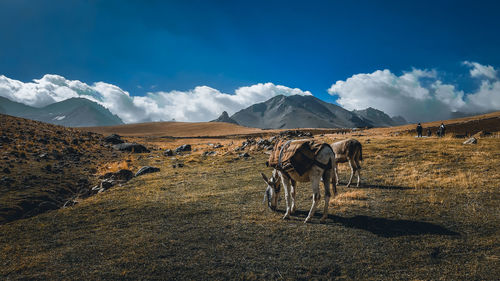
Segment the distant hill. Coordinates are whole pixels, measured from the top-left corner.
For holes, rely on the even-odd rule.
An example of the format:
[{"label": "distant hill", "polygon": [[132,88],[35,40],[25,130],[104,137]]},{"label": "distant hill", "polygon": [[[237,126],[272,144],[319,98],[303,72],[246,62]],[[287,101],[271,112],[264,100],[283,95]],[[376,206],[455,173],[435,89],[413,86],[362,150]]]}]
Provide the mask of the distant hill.
[{"label": "distant hill", "polygon": [[21,114],[24,115],[29,115],[34,114],[39,111],[39,109],[34,107],[28,106],[21,103],[14,102],[6,98],[0,96],[0,113],[5,114],[6,114],[18,117],[22,117]]},{"label": "distant hill", "polygon": [[467,112],[469,113],[458,111],[454,111],[456,112],[451,112],[451,115],[449,119],[457,119],[461,118],[472,117],[485,114],[496,112],[496,111],[477,112]]},{"label": "distant hill", "polygon": [[238,135],[261,134],[269,132],[256,128],[250,128],[241,126],[234,124],[222,122],[149,122],[147,123],[138,123],[113,126],[89,127],[85,127],[79,128],[80,130],[89,131],[106,135],[114,133],[124,136],[159,136],[182,137],[217,137],[231,135]]},{"label": "distant hill", "polygon": [[396,124],[395,125],[397,126],[404,125],[408,124],[408,122],[404,117],[400,116],[396,116],[392,117],[392,118]]},{"label": "distant hill", "polygon": [[123,122],[118,116],[114,115],[106,108],[96,103],[84,98],[72,98],[46,106],[42,108],[37,108],[11,101],[5,97],[0,97],[0,113],[44,122],[59,125],[70,127],[99,126],[107,126],[123,124]]},{"label": "distant hill", "polygon": [[399,123],[381,111],[371,108],[364,110],[351,112],[337,105],[325,102],[312,96],[285,96],[281,95],[272,98],[265,102],[253,105],[234,114],[231,118],[235,120],[241,125],[249,127],[277,129],[286,128],[343,128],[366,127],[382,127],[395,125]]},{"label": "distant hill", "polygon": [[[435,136],[437,130],[441,123],[444,123],[446,127],[446,134],[450,136],[454,136],[458,135],[462,137],[466,135],[469,136],[481,132],[486,135],[500,132],[500,111],[496,111],[496,112],[453,119],[434,121],[421,123],[425,133],[427,129],[431,129],[431,134]],[[371,132],[379,134],[410,134],[415,135],[416,124],[404,124],[406,125],[387,128],[378,128],[371,131]]]},{"label": "distant hill", "polygon": [[363,110],[353,110],[352,112],[359,116],[361,118],[370,123],[375,127],[387,127],[407,124],[407,122],[404,118],[400,116],[392,118],[382,111],[370,107]]},{"label": "distant hill", "polygon": [[238,122],[233,119],[229,117],[228,113],[226,111],[222,111],[224,112],[216,119],[209,122],[221,122],[230,123],[238,125]]}]

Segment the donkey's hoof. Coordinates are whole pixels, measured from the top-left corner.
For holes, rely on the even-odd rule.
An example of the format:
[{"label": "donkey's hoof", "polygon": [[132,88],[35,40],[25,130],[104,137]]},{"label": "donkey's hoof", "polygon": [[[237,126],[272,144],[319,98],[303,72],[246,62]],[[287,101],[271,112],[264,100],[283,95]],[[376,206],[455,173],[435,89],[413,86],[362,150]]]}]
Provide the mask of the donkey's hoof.
[{"label": "donkey's hoof", "polygon": [[323,217],[320,219],[320,223],[322,224],[326,223],[326,219],[327,218]]}]

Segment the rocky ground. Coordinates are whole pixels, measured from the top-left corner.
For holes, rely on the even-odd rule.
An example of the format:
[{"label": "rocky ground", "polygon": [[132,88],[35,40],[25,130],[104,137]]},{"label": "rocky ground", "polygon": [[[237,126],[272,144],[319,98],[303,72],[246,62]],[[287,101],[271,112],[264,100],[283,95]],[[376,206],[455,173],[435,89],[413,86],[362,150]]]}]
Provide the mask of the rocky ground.
[{"label": "rocky ground", "polygon": [[99,181],[98,175],[105,163],[116,161],[122,158],[122,152],[114,150],[111,145],[105,142],[102,135],[15,117],[0,114],[0,224],[20,218],[29,217],[50,210],[57,209],[65,205],[74,204],[74,199],[87,193],[90,188]]}]

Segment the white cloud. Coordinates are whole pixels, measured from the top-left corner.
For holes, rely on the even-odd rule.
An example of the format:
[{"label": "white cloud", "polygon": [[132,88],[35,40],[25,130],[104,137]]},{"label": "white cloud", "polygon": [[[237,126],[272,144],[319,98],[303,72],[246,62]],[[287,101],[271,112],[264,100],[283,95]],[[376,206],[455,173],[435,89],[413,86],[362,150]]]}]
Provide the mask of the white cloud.
[{"label": "white cloud", "polygon": [[66,99],[77,96],[75,92],[66,87],[64,88],[58,86],[59,82],[59,76],[51,75],[45,75],[42,79],[29,83],[24,83],[20,81],[14,80],[1,75],[0,78],[0,96],[8,98],[14,101],[22,102],[22,103],[34,106],[43,106]]},{"label": "white cloud", "polygon": [[338,81],[332,85],[328,91],[332,95],[337,95],[339,104],[349,110],[371,107],[381,110],[392,116],[400,115],[412,122],[445,119],[450,118],[452,112],[458,111],[472,113],[500,110],[500,81],[493,74],[497,72],[492,66],[486,66],[476,63],[464,62],[464,65],[472,68],[470,74],[472,78],[481,79],[481,86],[476,92],[466,93],[457,89],[455,85],[443,83],[439,78],[436,71],[414,69],[399,76],[395,75],[389,70],[380,70],[367,74],[356,74],[344,81]]},{"label": "white cloud", "polygon": [[260,83],[247,87],[242,87],[236,90],[234,94],[229,94],[223,93],[216,89],[206,86],[199,86],[192,90],[183,92],[181,91],[159,92],[149,93],[144,97],[134,97],[134,104],[148,112],[150,119],[155,121],[162,120],[168,120],[173,118],[178,121],[205,121],[214,119],[224,111],[227,111],[230,115],[255,103],[262,102],[267,100],[277,95],[311,95],[310,91],[304,91],[270,83]]},{"label": "white cloud", "polygon": [[[14,101],[37,107],[41,107],[73,97],[82,97],[100,103],[127,123],[168,120],[174,119],[178,121],[206,121],[214,119],[223,111],[232,114],[255,103],[262,102],[277,95],[312,95],[309,91],[268,83],[264,83],[238,88],[232,95],[207,86],[200,86],[188,91],[150,92],[143,96],[133,96],[115,85],[99,82],[89,85],[77,80],[68,80],[61,76],[47,74],[41,78],[26,83],[0,75],[0,95]],[[380,70],[366,74],[356,74],[344,81],[338,81],[332,85],[328,91],[332,95],[338,95],[337,103],[349,110],[373,107],[382,110],[391,116],[400,115],[411,121],[425,121],[449,118],[454,111],[473,113],[500,110],[500,80],[497,75],[499,71],[493,67],[467,61],[462,64],[470,68],[470,77],[480,83],[478,89],[469,93],[465,93],[454,85],[442,82],[437,72],[433,70],[413,69],[398,76],[389,70]]]},{"label": "white cloud", "polygon": [[[477,108],[480,109],[485,109],[482,111],[500,110],[500,80],[492,81],[482,81],[480,88],[475,93],[471,94],[466,97],[467,104],[473,109]],[[475,110],[468,110],[473,111]]]},{"label": "white cloud", "polygon": [[492,79],[496,79],[497,77],[497,72],[494,68],[493,66],[487,65],[487,66],[479,64],[480,63],[474,62],[464,61],[463,64],[467,66],[471,67],[470,72],[471,77],[475,77],[477,78],[484,77]]},{"label": "white cloud", "polygon": [[26,83],[8,78],[0,74],[0,95],[15,101],[37,107],[42,107],[52,103],[75,97],[83,97],[99,103],[106,107],[113,113],[117,115],[126,123],[153,121],[168,121],[174,119],[178,121],[206,121],[217,118],[222,111],[232,114],[255,103],[262,102],[276,95],[311,95],[310,91],[304,91],[270,83],[258,84],[237,89],[234,94],[223,93],[216,89],[206,86],[199,86],[189,91],[151,92],[143,96],[132,96],[127,92],[114,85],[102,82],[98,82],[91,85],[75,80],[68,80],[61,76],[55,75],[45,75],[41,79]]}]

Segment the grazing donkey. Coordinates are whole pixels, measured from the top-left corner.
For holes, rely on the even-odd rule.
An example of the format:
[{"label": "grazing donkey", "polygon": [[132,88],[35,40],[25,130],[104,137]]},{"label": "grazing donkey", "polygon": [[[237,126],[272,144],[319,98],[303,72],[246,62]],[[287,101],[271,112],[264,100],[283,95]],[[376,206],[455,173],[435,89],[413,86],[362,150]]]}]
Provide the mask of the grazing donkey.
[{"label": "grazing donkey", "polygon": [[[313,200],[311,208],[307,217],[303,223],[310,222],[314,215],[317,204],[320,199],[319,183],[322,179],[325,190],[325,202],[324,211],[320,222],[324,222],[327,217],[330,197],[330,183],[333,184],[334,195],[336,195],[336,184],[333,171],[333,164],[335,160],[335,155],[330,145],[323,143],[316,144],[312,141],[306,140],[296,140],[276,145],[270,159],[275,155],[279,155],[278,165],[274,165],[274,169],[269,180],[262,172],[261,174],[267,185],[265,199],[272,210],[276,210],[278,199],[280,192],[280,182],[283,186],[285,191],[286,207],[286,211],[283,219],[289,219],[291,214],[295,213],[295,195],[297,182],[311,182],[313,194]],[[282,165],[283,156],[288,153],[285,151],[292,146],[299,147],[302,143],[307,143],[307,147],[315,147],[312,153],[313,149],[307,149],[305,153],[310,155],[304,158],[304,151],[294,151],[293,154],[301,156],[294,159],[296,163],[286,165]]]},{"label": "grazing donkey", "polygon": [[343,163],[348,162],[350,166],[351,170],[351,175],[347,187],[349,187],[352,181],[354,175],[357,171],[357,187],[359,187],[360,181],[360,173],[361,167],[359,161],[363,161],[362,154],[362,146],[360,142],[355,139],[348,139],[342,141],[336,142],[331,145],[333,149],[335,154],[336,160],[334,164],[335,177],[337,181],[337,186],[339,179],[338,174],[338,170],[337,163]]}]

